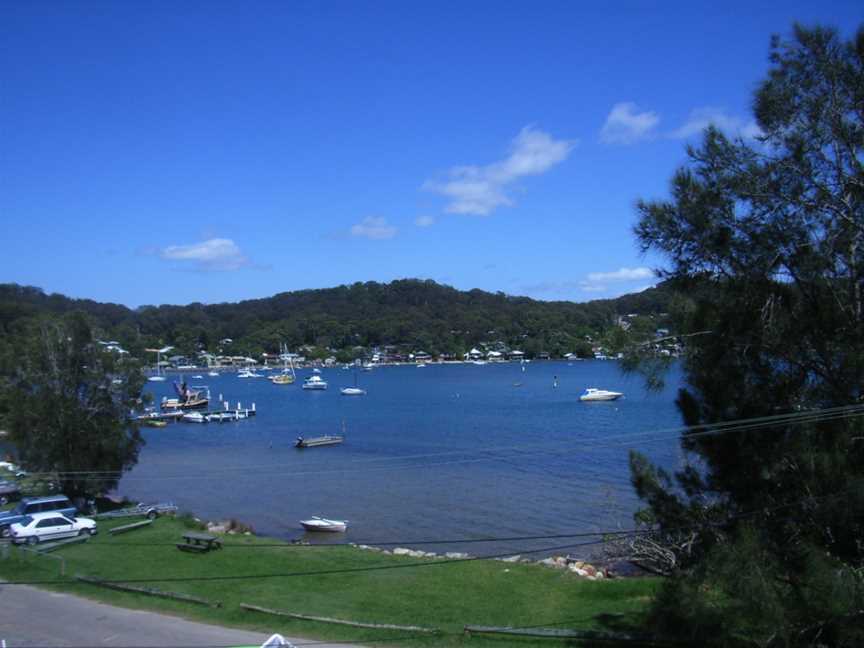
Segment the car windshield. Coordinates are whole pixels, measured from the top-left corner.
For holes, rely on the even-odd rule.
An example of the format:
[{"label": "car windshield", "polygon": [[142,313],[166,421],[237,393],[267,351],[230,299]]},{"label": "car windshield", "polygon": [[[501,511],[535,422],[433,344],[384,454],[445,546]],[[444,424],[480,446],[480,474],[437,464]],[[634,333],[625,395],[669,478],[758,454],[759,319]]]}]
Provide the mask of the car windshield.
[{"label": "car windshield", "polygon": [[28,526],[33,522],[33,518],[31,516],[27,515],[23,517],[19,523],[22,526]]}]

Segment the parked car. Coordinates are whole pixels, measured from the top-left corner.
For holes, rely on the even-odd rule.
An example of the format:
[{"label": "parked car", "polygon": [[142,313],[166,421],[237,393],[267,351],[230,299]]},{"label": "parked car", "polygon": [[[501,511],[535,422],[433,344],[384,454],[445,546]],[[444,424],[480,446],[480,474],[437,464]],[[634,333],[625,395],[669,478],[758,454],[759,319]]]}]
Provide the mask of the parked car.
[{"label": "parked car", "polygon": [[22,543],[33,544],[44,541],[55,540],[83,535],[91,535],[97,532],[96,522],[89,518],[82,518],[68,517],[55,512],[45,512],[25,516],[21,521],[10,525],[10,535],[12,542],[20,544]]},{"label": "parked car", "polygon": [[77,510],[66,496],[60,495],[22,499],[12,510],[0,513],[0,536],[8,538],[10,525],[20,522],[26,516],[46,512],[54,512],[69,517],[75,517]]},{"label": "parked car", "polygon": [[0,506],[4,505],[12,501],[20,499],[21,494],[17,483],[6,480],[0,480]]}]

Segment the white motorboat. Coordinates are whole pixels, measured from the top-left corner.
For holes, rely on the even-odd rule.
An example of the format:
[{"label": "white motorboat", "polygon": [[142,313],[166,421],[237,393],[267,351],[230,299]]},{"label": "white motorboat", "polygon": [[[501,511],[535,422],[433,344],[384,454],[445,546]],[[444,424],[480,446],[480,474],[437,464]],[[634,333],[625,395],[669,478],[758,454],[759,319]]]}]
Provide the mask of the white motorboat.
[{"label": "white motorboat", "polygon": [[580,401],[608,401],[615,400],[623,396],[623,393],[595,388],[587,388],[584,393],[580,397]]},{"label": "white motorboat", "polygon": [[358,387],[347,387],[340,390],[341,395],[365,395],[367,390]]},{"label": "white motorboat", "polygon": [[213,377],[217,377],[220,375],[219,372],[215,371],[211,371],[206,375]]},{"label": "white motorboat", "polygon": [[264,377],[263,375],[247,369],[238,373],[237,376],[239,378],[260,378]]},{"label": "white motorboat", "polygon": [[207,423],[209,418],[200,412],[190,412],[183,414],[182,419],[184,422],[197,423]]},{"label": "white motorboat", "polygon": [[302,386],[303,390],[326,390],[328,386],[327,382],[323,380],[320,376],[316,375],[312,375],[305,380]]},{"label": "white motorboat", "polygon": [[300,523],[305,530],[317,532],[344,532],[347,528],[347,520],[339,520],[327,519],[314,516],[310,519],[306,520],[301,520]]}]

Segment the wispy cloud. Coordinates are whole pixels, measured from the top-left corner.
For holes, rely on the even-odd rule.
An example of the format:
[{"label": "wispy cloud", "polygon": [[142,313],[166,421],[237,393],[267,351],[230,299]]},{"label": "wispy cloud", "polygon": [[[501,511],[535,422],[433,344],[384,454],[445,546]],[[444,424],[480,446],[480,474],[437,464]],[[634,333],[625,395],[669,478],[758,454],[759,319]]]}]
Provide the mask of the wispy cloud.
[{"label": "wispy cloud", "polygon": [[425,228],[431,226],[435,224],[436,220],[433,216],[425,215],[416,218],[414,222],[417,227]]},{"label": "wispy cloud", "polygon": [[637,105],[631,102],[622,102],[614,105],[607,118],[600,132],[600,140],[607,144],[615,144],[628,145],[648,138],[653,135],[660,120],[659,114],[652,111],[644,111],[640,112]]},{"label": "wispy cloud", "polygon": [[444,211],[449,213],[477,215],[488,215],[500,206],[513,206],[513,201],[507,194],[507,187],[522,177],[542,174],[566,159],[576,144],[576,141],[556,140],[546,133],[527,125],[511,142],[509,155],[503,160],[483,166],[470,165],[453,167],[447,173],[448,179],[442,181],[430,180],[424,183],[422,189],[443,195],[450,200]]},{"label": "wispy cloud", "polygon": [[[646,280],[655,278],[655,274],[650,268],[644,267],[631,268],[623,267],[617,270],[608,272],[592,272],[588,274],[585,280],[579,282],[579,290],[588,293],[604,293],[612,291],[610,284],[614,285]],[[628,288],[623,290],[619,287],[617,291],[621,294],[627,292],[641,292],[652,285],[635,288]]]},{"label": "wispy cloud", "polygon": [[728,114],[724,109],[715,107],[702,107],[693,110],[684,124],[667,135],[675,139],[685,139],[700,133],[711,124],[731,136],[740,136],[746,139],[752,139],[763,134],[754,120],[745,120]]},{"label": "wispy cloud", "polygon": [[201,242],[185,245],[173,245],[159,250],[159,256],[165,260],[178,261],[190,264],[192,269],[202,271],[233,271],[249,265],[249,260],[242,253],[240,249],[232,239],[212,238]]},{"label": "wispy cloud", "polygon": [[615,271],[609,272],[592,272],[587,275],[588,281],[593,282],[616,282],[642,280],[654,277],[654,272],[649,268],[645,267],[631,268],[623,267]]},{"label": "wispy cloud", "polygon": [[350,233],[352,237],[366,238],[374,240],[379,240],[390,239],[396,236],[398,230],[395,226],[389,225],[384,217],[370,217],[365,218],[358,224],[353,225],[350,229]]}]

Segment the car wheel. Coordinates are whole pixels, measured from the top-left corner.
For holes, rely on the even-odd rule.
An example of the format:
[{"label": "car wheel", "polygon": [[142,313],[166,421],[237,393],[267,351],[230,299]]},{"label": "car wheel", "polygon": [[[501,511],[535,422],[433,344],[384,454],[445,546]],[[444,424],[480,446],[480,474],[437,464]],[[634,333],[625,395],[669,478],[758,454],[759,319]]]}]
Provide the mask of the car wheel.
[{"label": "car wheel", "polygon": [[0,505],[4,505],[8,504],[9,500],[7,496],[5,495],[0,495]]},{"label": "car wheel", "polygon": [[39,540],[38,536],[33,535],[35,536],[29,536],[25,542],[29,545],[33,545],[38,544]]},{"label": "car wheel", "polygon": [[84,528],[80,530],[79,531],[78,535],[81,536],[89,536],[93,533],[92,532],[89,528]]},{"label": "car wheel", "polygon": [[157,517],[158,513],[154,510],[149,510],[146,516],[148,520],[153,520]]},{"label": "car wheel", "polygon": [[0,531],[0,537],[6,538],[10,536],[11,534],[10,530],[8,526],[4,526]]}]

